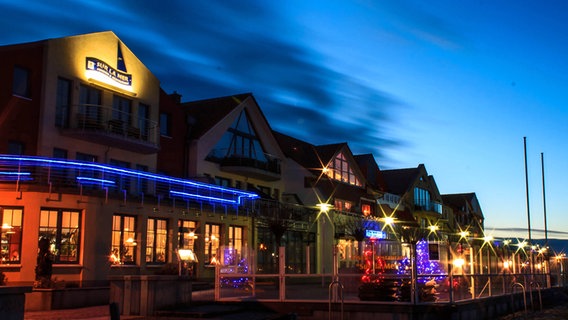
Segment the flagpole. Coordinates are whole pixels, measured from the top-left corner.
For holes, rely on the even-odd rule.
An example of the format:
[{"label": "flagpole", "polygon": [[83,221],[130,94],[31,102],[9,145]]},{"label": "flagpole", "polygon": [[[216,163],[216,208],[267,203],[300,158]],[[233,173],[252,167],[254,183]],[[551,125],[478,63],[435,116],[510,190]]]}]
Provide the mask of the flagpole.
[{"label": "flagpole", "polygon": [[542,152],[541,153],[541,157],[542,177],[542,185],[543,199],[544,219],[545,240],[545,244],[544,245],[546,249],[548,246],[548,239],[547,218],[546,202],[545,181],[544,160],[544,156]]},{"label": "flagpole", "polygon": [[525,172],[526,194],[527,217],[528,223],[528,238],[529,246],[532,246],[531,225],[530,213],[529,194],[528,170],[527,159],[527,150],[526,137],[524,137],[524,154]]}]

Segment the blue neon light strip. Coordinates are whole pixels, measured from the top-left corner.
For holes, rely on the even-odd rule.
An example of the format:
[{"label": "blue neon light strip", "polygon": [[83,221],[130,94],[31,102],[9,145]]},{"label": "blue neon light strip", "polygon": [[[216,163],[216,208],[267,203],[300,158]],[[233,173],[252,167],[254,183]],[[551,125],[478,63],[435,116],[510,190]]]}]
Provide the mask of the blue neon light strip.
[{"label": "blue neon light strip", "polygon": [[13,176],[29,176],[32,174],[29,172],[15,172],[11,171],[5,172],[7,171],[2,171],[1,173],[0,171],[0,175]]},{"label": "blue neon light strip", "polygon": [[[35,166],[79,170],[88,170],[91,172],[100,172],[106,175],[115,174],[140,179],[146,179],[178,187],[183,190],[189,189],[199,191],[198,193],[190,193],[179,191],[174,191],[170,193],[173,195],[198,199],[206,199],[213,201],[227,203],[240,204],[243,199],[249,199],[253,200],[259,197],[257,194],[249,192],[188,180],[165,176],[142,171],[139,171],[97,163],[89,162],[73,161],[64,159],[24,156],[0,155],[0,161],[13,162],[13,166]],[[92,182],[101,183],[116,184],[111,180],[97,179],[93,178]],[[216,197],[204,195],[213,193],[218,194],[223,196]],[[86,177],[76,177],[79,180]]]},{"label": "blue neon light strip", "polygon": [[76,177],[76,181],[77,179],[80,183],[87,184],[101,184],[106,185],[104,184],[114,185],[115,183],[114,181],[110,180],[101,179],[86,177]]},{"label": "blue neon light strip", "polygon": [[31,174],[30,172],[26,172],[6,171],[0,171],[0,180],[9,181],[27,181],[34,180],[31,178]]},{"label": "blue neon light strip", "polygon": [[207,200],[219,202],[225,202],[235,204],[240,204],[240,197],[235,200],[223,199],[223,198],[207,196],[182,192],[172,190],[171,189],[170,194],[176,196],[180,196],[189,198],[193,198],[203,200]]}]

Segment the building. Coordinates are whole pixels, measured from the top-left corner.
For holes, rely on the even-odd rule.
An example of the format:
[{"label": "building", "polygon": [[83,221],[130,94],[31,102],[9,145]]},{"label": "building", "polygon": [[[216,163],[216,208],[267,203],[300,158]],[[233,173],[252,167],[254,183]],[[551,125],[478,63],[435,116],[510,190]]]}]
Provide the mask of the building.
[{"label": "building", "polygon": [[212,280],[216,264],[254,263],[256,273],[276,273],[280,262],[280,247],[284,247],[286,273],[330,273],[335,266],[348,271],[360,264],[365,249],[390,258],[393,272],[397,261],[411,254],[402,244],[424,238],[440,242],[446,241],[466,219],[479,220],[480,211],[460,211],[462,206],[448,199],[449,207],[423,164],[415,168],[380,170],[372,154],[354,155],[347,143],[316,145],[272,130],[252,92],[182,103],[179,93],[168,94],[161,89],[159,81],[114,33],[108,31],[0,47],[0,77],[0,217],[2,221],[0,270],[13,282],[29,283],[34,281],[39,239],[47,237],[53,257],[53,278],[70,282],[104,282],[112,275],[150,274],[177,271],[178,249],[191,249],[197,259],[189,266],[194,277]]},{"label": "building", "polygon": [[0,84],[0,217],[2,221],[2,256],[0,267],[11,283],[30,283],[34,281],[39,238],[48,238],[53,259],[53,278],[70,282],[104,282],[113,274],[151,274],[162,271],[169,263],[177,263],[176,250],[180,247],[192,247],[201,262],[194,271],[197,276],[207,276],[207,268],[217,247],[224,243],[242,244],[243,234],[226,232],[223,217],[252,210],[256,193],[231,189],[187,179],[183,175],[169,176],[157,173],[163,169],[158,165],[160,144],[169,134],[160,113],[160,103],[167,103],[158,80],[113,32],[95,33],[0,47]]}]

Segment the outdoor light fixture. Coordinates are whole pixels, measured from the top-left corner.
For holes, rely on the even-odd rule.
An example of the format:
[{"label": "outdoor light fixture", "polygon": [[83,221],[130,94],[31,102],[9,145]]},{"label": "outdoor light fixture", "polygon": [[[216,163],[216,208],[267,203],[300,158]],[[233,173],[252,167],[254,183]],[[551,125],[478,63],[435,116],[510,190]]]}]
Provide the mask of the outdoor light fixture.
[{"label": "outdoor light fixture", "polygon": [[320,203],[316,205],[319,208],[320,212],[327,213],[333,206],[331,204],[325,203]]},{"label": "outdoor light fixture", "polygon": [[390,217],[386,217],[383,219],[385,224],[387,225],[391,225],[394,224],[394,218]]},{"label": "outdoor light fixture", "polygon": [[465,260],[462,258],[457,258],[453,260],[453,266],[459,268],[463,267],[464,263],[465,265]]}]

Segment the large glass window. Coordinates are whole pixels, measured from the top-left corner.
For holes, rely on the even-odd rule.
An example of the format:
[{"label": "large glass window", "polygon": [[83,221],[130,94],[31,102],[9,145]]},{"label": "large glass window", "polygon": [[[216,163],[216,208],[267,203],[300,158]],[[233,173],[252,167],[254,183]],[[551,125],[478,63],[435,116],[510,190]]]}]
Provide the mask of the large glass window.
[{"label": "large glass window", "polygon": [[54,263],[79,263],[80,239],[80,220],[81,216],[80,211],[61,209],[42,209],[40,213],[39,238],[48,238],[50,245],[50,250],[54,257]]},{"label": "large glass window", "polygon": [[147,226],[146,249],[146,262],[151,263],[165,263],[167,258],[167,240],[168,236],[167,221],[166,219],[148,218]]},{"label": "large glass window", "polygon": [[114,264],[136,264],[136,248],[137,244],[136,239],[136,219],[134,216],[122,215],[114,215],[113,218],[112,237],[111,254],[111,262]]},{"label": "large glass window", "polygon": [[275,159],[269,159],[264,151],[260,140],[257,135],[252,123],[248,118],[247,113],[243,110],[231,126],[225,133],[214,148],[211,151],[208,156],[209,159],[214,159],[233,158],[242,160],[245,159],[251,159],[259,161],[263,163],[267,163]]},{"label": "large glass window", "polygon": [[234,226],[230,226],[229,229],[229,246],[233,248],[236,251],[237,255],[241,255],[242,257],[243,251],[242,253],[243,243],[243,229],[242,227]]},{"label": "large glass window", "polygon": [[195,253],[195,239],[197,239],[196,230],[197,225],[195,221],[185,220],[178,220],[178,237],[179,241],[178,246],[183,249],[190,249]]},{"label": "large glass window", "polygon": [[13,94],[21,97],[30,98],[31,96],[30,75],[30,71],[27,69],[19,66],[15,66],[13,76]]},{"label": "large glass window", "polygon": [[69,126],[69,117],[71,101],[71,91],[72,83],[70,80],[62,78],[58,78],[57,86],[56,101],[56,105],[55,124],[57,127],[66,128]]},{"label": "large glass window", "polygon": [[219,249],[220,241],[220,225],[212,224],[205,224],[205,258],[206,259],[205,264],[218,264],[218,259],[217,254]]},{"label": "large glass window", "polygon": [[357,186],[362,186],[362,184],[353,171],[347,159],[343,153],[339,153],[329,164],[327,168],[323,171],[329,178],[346,183]]},{"label": "large glass window", "polygon": [[80,92],[78,114],[78,124],[80,128],[91,129],[99,128],[102,124],[102,114],[100,108],[102,96],[102,91],[85,85],[80,85]]},{"label": "large glass window", "polygon": [[16,263],[20,263],[22,234],[23,209],[21,208],[0,207],[0,217],[2,224],[0,231],[1,251],[1,259],[0,263],[5,264]]},{"label": "large glass window", "polygon": [[131,124],[131,101],[122,97],[118,96],[113,97],[112,119],[109,123],[110,129],[113,133],[124,134]]}]

